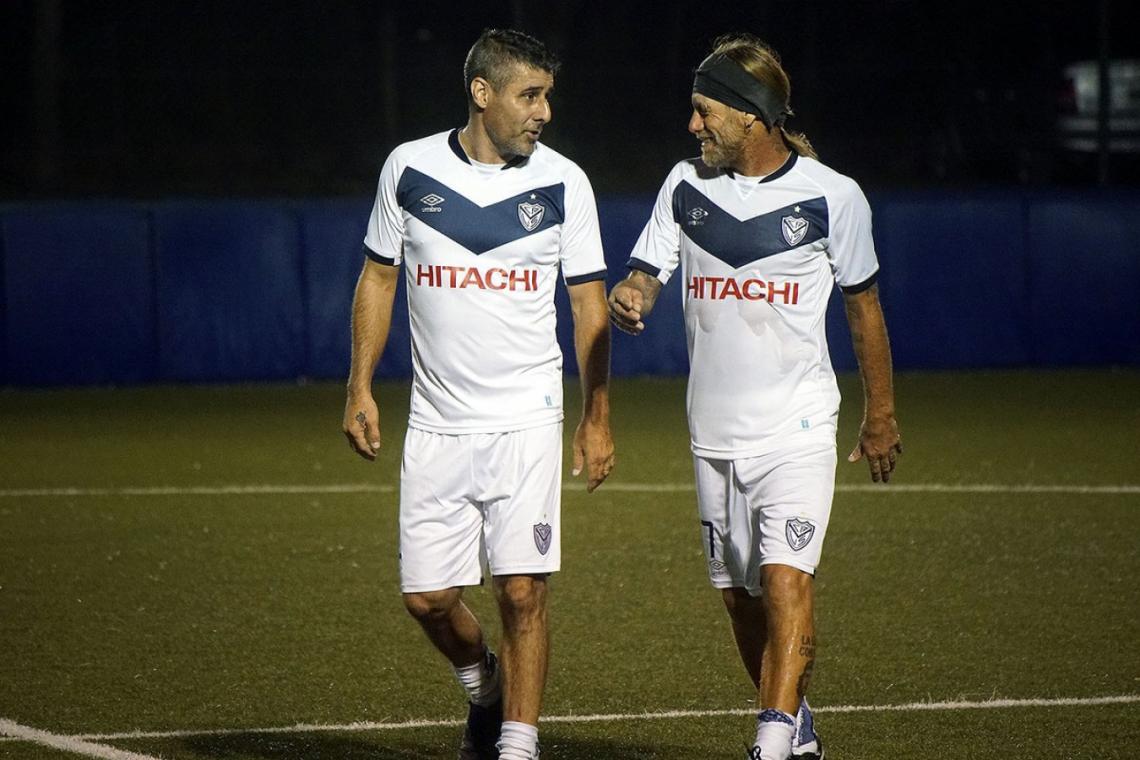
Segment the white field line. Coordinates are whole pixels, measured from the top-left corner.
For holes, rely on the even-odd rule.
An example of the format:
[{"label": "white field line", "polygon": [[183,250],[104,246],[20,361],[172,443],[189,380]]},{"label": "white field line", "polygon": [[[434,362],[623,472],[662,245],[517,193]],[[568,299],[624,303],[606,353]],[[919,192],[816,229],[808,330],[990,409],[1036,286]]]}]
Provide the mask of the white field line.
[{"label": "white field line", "polygon": [[[387,484],[357,484],[294,485],[254,484],[245,485],[90,488],[69,487],[55,488],[0,489],[0,498],[117,496],[128,497],[248,495],[329,495],[352,494],[390,494],[398,492],[398,486]],[[887,485],[866,483],[862,484],[837,484],[836,491],[842,493],[902,494],[907,493],[994,494],[1140,495],[1140,484],[1096,485],[998,484],[984,484],[896,483]],[[691,493],[695,489],[691,483],[652,483],[614,482],[604,484],[600,490],[627,493]],[[583,491],[584,487],[581,483],[563,485],[563,490],[569,492]]]},{"label": "white field line", "polygon": [[79,737],[61,735],[18,724],[6,719],[0,718],[0,733],[15,739],[50,747],[71,753],[108,760],[159,760],[152,756],[126,751],[85,740]]},{"label": "white field line", "polygon": [[[287,734],[333,732],[366,732],[461,726],[465,721],[450,719],[440,720],[422,719],[397,722],[356,722],[344,724],[298,724],[290,726],[223,729],[144,731],[78,735],[66,738],[78,741],[112,741],[262,734]],[[824,714],[936,711],[1108,705],[1140,703],[1140,694],[1084,698],[997,699],[981,701],[957,701],[915,702],[902,704],[813,706],[813,713]],[[544,716],[541,720],[544,724],[613,722],[715,717],[748,716],[756,714],[755,708],[711,710],[673,710],[635,713],[579,714]]]}]

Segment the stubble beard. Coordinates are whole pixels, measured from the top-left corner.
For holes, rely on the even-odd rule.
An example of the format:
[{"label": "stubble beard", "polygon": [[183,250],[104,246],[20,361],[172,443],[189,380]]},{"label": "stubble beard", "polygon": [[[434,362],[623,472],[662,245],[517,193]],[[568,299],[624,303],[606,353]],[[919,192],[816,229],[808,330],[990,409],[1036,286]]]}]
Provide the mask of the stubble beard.
[{"label": "stubble beard", "polygon": [[735,149],[718,142],[715,142],[702,149],[701,156],[704,163],[711,168],[730,168],[740,157],[742,152],[738,145]]},{"label": "stubble beard", "polygon": [[528,140],[525,134],[520,134],[509,138],[503,139],[489,132],[489,137],[497,152],[508,160],[513,157],[528,157],[532,155],[537,145],[537,141],[532,143]]}]

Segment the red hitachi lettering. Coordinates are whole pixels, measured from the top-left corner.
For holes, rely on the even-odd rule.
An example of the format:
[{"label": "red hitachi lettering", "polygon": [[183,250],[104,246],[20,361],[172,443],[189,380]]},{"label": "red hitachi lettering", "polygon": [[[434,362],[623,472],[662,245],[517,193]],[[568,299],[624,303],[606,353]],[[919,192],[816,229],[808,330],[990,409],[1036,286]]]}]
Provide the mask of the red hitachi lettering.
[{"label": "red hitachi lettering", "polygon": [[[450,272],[450,281],[449,288],[457,288],[457,273],[466,268],[454,266],[444,265],[440,267],[441,270]],[[443,287],[442,280],[442,275],[441,277],[441,282],[440,286]]]},{"label": "red hitachi lettering", "polygon": [[778,295],[783,298],[783,304],[788,304],[791,292],[791,283],[784,282],[779,288],[776,283],[770,281],[767,283],[768,291],[768,295],[767,299],[769,303],[773,303]]},{"label": "red hitachi lettering", "polygon": [[448,265],[431,265],[417,264],[415,285],[420,286],[457,289],[504,290],[531,292],[538,291],[538,269],[507,270],[502,268],[493,268],[485,271],[478,268]]},{"label": "red hitachi lettering", "polygon": [[[508,275],[507,271],[499,268],[495,268],[488,271],[484,279],[487,288],[494,290],[503,290],[507,287],[506,283],[506,279]],[[497,274],[500,278],[497,283],[493,279]]]},{"label": "red hitachi lettering", "polygon": [[472,267],[467,269],[466,274],[460,286],[461,288],[474,287],[481,289],[486,289],[481,274],[477,268]]},{"label": "red hitachi lettering", "polygon": [[693,276],[686,285],[686,291],[689,298],[716,300],[743,300],[756,301],[767,300],[770,304],[779,300],[782,304],[794,305],[798,304],[799,294],[799,282],[786,282],[780,283],[751,278],[741,282],[731,277]]},{"label": "red hitachi lettering", "polygon": [[764,289],[764,282],[757,279],[747,279],[742,286],[742,291],[743,295],[746,300],[762,300],[765,298]]},{"label": "red hitachi lettering", "polygon": [[737,300],[742,300],[742,295],[739,286],[736,280],[732,278],[726,278],[724,287],[721,294],[720,299],[726,299],[731,297]]},{"label": "red hitachi lettering", "polygon": [[516,285],[521,285],[521,289],[525,291],[532,289],[528,286],[530,285],[529,273],[525,270],[511,270],[509,273],[509,288],[512,292],[516,290]]}]

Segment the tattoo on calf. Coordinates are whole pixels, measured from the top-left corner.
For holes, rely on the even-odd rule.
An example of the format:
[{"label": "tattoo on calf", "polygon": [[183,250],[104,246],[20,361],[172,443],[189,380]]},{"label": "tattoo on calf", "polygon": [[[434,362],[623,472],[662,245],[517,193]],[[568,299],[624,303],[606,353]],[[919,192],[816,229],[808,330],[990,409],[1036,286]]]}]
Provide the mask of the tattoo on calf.
[{"label": "tattoo on calf", "polygon": [[814,659],[807,662],[797,682],[797,694],[802,699],[806,694],[813,670],[814,666]]},{"label": "tattoo on calf", "polygon": [[801,636],[799,651],[800,656],[806,658],[807,660],[797,682],[797,694],[801,698],[805,695],[809,684],[814,667],[816,645],[814,636]]}]

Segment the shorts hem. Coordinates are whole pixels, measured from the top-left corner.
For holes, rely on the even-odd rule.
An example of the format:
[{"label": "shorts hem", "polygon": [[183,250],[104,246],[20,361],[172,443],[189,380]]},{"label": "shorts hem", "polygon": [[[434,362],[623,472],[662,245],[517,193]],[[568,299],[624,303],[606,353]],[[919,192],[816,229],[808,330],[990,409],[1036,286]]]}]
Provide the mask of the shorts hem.
[{"label": "shorts hem", "polygon": [[446,590],[452,588],[463,588],[482,585],[483,580],[482,575],[472,580],[461,579],[457,581],[450,581],[430,582],[411,584],[401,583],[400,587],[401,593],[427,593]]},{"label": "shorts hem", "polygon": [[717,581],[710,579],[710,583],[712,587],[718,590],[722,590],[734,588],[743,588],[751,597],[760,597],[762,594],[762,587],[752,587],[742,583],[738,583],[731,580]]},{"label": "shorts hem", "polygon": [[438,435],[455,436],[497,434],[518,432],[564,423],[564,414],[560,411],[555,415],[545,415],[540,418],[535,418],[519,421],[508,421],[465,427],[438,426],[421,420],[409,419],[408,428]]},{"label": "shorts hem", "polygon": [[828,424],[822,424],[809,431],[799,431],[789,436],[781,436],[778,442],[766,443],[754,446],[730,450],[705,448],[691,441],[690,448],[692,454],[703,459],[714,460],[733,461],[758,458],[780,452],[798,452],[805,448],[824,445],[837,446],[837,432],[835,426]]},{"label": "shorts hem", "polygon": [[552,574],[560,571],[560,563],[553,566],[526,566],[490,569],[489,573],[492,577],[518,575]]},{"label": "shorts hem", "polygon": [[779,564],[788,566],[802,571],[814,577],[818,566],[805,562],[801,562],[782,557],[774,557],[761,560],[760,565],[762,567],[766,565]]}]

